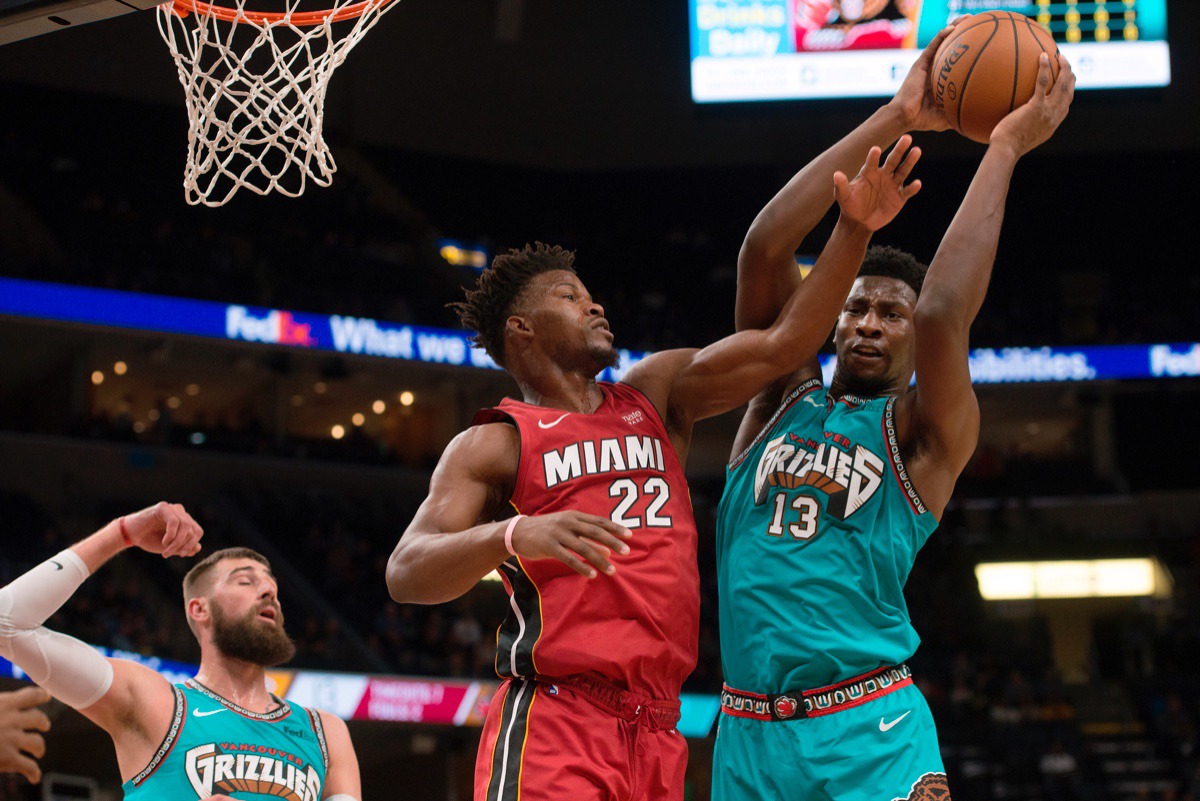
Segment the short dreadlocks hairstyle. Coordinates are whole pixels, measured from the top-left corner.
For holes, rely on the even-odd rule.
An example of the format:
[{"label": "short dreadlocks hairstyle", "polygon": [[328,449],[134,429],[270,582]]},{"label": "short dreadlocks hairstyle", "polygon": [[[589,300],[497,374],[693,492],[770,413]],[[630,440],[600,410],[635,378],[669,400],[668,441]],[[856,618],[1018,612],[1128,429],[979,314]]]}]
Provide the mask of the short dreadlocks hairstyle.
[{"label": "short dreadlocks hairstyle", "polygon": [[541,274],[558,270],[574,272],[575,253],[558,246],[552,246],[539,242],[495,257],[491,265],[480,275],[475,288],[465,290],[465,300],[448,304],[457,314],[462,325],[475,332],[471,342],[484,348],[490,357],[503,367],[505,362],[504,345],[505,324],[530,280]]},{"label": "short dreadlocks hairstyle", "polygon": [[873,246],[868,249],[858,274],[859,277],[879,276],[898,279],[912,288],[915,294],[919,297],[928,267],[918,261],[913,255],[892,246]]}]

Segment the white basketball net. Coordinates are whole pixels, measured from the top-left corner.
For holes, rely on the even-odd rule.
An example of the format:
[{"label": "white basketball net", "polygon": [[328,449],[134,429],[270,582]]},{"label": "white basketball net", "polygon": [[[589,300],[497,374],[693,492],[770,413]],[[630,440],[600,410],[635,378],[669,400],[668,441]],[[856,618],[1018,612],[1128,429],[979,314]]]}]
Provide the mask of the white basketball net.
[{"label": "white basketball net", "polygon": [[[245,0],[232,0],[228,10],[197,4],[197,10],[181,15],[170,2],[158,7],[158,25],[174,59],[185,92],[189,121],[188,158],[183,181],[188,204],[221,207],[242,187],[262,195],[275,191],[291,197],[300,196],[309,180],[323,187],[330,185],[336,165],[322,134],[325,97],[331,76],[351,50],[395,2],[391,0],[371,0],[365,3],[341,0],[311,25],[297,24],[315,16],[298,11],[299,0],[286,0],[286,12],[268,16],[244,10]],[[365,8],[359,16],[352,16],[360,5]],[[190,8],[194,0],[181,0]]]}]

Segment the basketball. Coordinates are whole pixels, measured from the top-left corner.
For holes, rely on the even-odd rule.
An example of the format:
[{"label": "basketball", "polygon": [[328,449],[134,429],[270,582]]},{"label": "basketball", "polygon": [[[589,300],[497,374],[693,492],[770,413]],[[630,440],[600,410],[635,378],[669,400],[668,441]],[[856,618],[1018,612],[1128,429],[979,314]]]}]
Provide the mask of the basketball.
[{"label": "basketball", "polygon": [[936,103],[945,110],[952,127],[972,140],[987,143],[994,128],[1001,119],[1031,98],[1036,84],[1040,55],[1044,52],[1051,56],[1052,81],[1058,77],[1057,47],[1050,33],[1028,17],[1007,11],[991,11],[962,19],[936,52],[930,77]]}]

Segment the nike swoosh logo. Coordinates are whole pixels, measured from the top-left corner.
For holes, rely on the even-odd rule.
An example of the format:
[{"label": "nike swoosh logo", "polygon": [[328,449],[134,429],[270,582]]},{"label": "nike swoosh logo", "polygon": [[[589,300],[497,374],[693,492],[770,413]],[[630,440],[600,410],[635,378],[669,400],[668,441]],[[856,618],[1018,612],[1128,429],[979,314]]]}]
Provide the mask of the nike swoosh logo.
[{"label": "nike swoosh logo", "polygon": [[60,571],[64,569],[62,565],[56,561],[54,560],[50,560],[50,563],[54,565],[56,569]]},{"label": "nike swoosh logo", "polygon": [[546,423],[540,420],[539,419],[538,424],[539,428],[544,429],[548,429],[552,428],[557,425],[571,413],[566,413],[556,420],[550,423]]},{"label": "nike swoosh logo", "polygon": [[910,710],[894,720],[886,724],[881,716],[879,726],[879,730],[882,732],[887,732],[910,714],[911,714],[911,710]]},{"label": "nike swoosh logo", "polygon": [[811,396],[805,397],[805,401],[817,408],[822,408],[822,404],[815,399],[815,398]]},{"label": "nike swoosh logo", "polygon": [[221,709],[217,709],[204,712],[199,710],[195,710],[192,714],[196,717],[205,717],[226,711],[227,710]]}]

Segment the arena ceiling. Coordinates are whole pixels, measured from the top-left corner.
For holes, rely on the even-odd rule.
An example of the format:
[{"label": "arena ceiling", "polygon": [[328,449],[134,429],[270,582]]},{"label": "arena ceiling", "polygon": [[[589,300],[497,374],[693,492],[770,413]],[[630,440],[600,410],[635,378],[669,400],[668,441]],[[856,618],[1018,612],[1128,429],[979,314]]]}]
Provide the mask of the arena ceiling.
[{"label": "arena ceiling", "polygon": [[[779,163],[792,164],[835,138],[874,107],[874,101],[854,101],[697,107],[689,97],[686,0],[609,0],[587,3],[559,0],[401,0],[339,69],[329,93],[328,127],[334,139],[552,169],[581,170]],[[3,84],[60,88],[182,107],[182,91],[152,15],[144,11],[0,47],[0,115],[35,113],[34,108],[4,106]],[[1194,118],[1200,94],[1193,76],[1200,73],[1200,7],[1191,1],[1177,0],[1169,5],[1175,84],[1163,90],[1079,95],[1072,118],[1048,148],[1111,157],[1137,151],[1184,151],[1200,149]],[[977,147],[947,134],[929,155],[956,157],[979,153]],[[157,135],[129,121],[132,138]],[[51,92],[45,103],[68,102]]]}]

